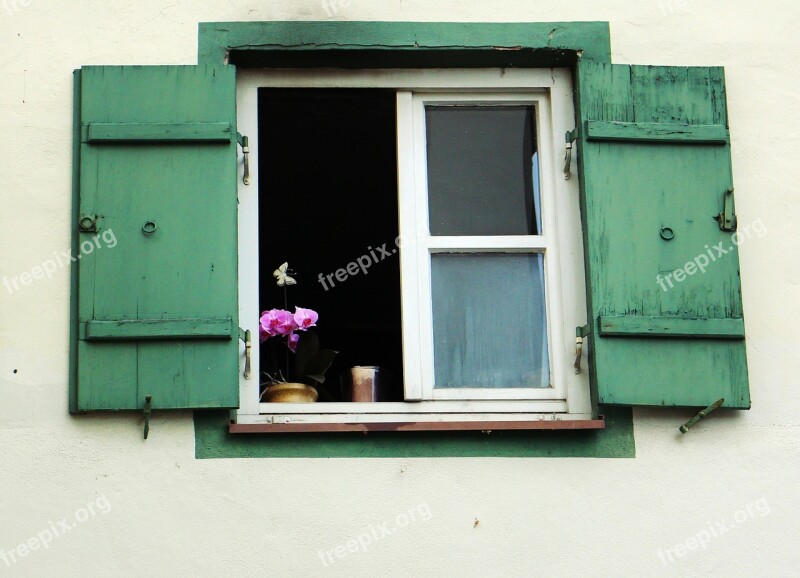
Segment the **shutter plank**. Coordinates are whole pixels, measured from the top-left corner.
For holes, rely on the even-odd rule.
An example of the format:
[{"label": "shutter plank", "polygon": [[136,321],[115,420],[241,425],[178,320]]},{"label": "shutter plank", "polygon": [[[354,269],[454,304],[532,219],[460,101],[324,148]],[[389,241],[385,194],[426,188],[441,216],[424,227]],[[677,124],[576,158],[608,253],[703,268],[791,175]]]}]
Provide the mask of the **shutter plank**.
[{"label": "shutter plank", "polygon": [[728,131],[724,125],[685,125],[658,123],[637,123],[596,121],[590,120],[585,122],[587,139],[591,141],[598,140],[632,141],[645,142],[692,142],[714,144],[725,144],[728,140]]},{"label": "shutter plank", "polygon": [[657,317],[635,316],[599,316],[599,332],[601,336],[636,336],[645,337],[649,336],[742,339],[744,338],[744,324],[743,319],[694,319],[671,317]]},{"label": "shutter plank", "polygon": [[87,127],[87,135],[85,141],[91,143],[128,141],[137,142],[149,142],[153,141],[172,142],[183,142],[187,141],[227,143],[231,141],[233,137],[232,125],[226,121],[217,123],[90,123]]},{"label": "shutter plank", "polygon": [[86,341],[133,340],[156,339],[193,339],[197,338],[218,339],[230,339],[233,334],[233,323],[231,317],[216,319],[189,319],[167,320],[152,319],[138,320],[103,321],[90,321],[86,323],[85,336]]}]

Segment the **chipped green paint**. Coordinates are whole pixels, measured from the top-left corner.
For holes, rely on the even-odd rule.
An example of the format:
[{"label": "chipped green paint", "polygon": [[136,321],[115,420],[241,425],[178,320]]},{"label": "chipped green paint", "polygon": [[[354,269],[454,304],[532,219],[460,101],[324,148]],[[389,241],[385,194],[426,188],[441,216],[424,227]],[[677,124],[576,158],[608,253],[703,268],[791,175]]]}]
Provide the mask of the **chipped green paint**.
[{"label": "chipped green paint", "polygon": [[723,125],[681,125],[669,123],[616,122],[589,120],[585,122],[587,139],[591,141],[596,140],[627,140],[639,142],[682,142],[686,141],[715,144],[727,144],[729,137],[727,127]]},{"label": "chipped green paint", "polygon": [[[730,232],[722,231],[713,217],[722,211],[726,192],[732,188],[729,142],[716,127],[728,127],[723,69],[719,68],[650,67],[579,62],[577,77],[580,123],[642,123],[675,126],[676,134],[700,135],[700,141],[652,142],[652,131],[622,140],[592,140],[585,130],[579,139],[582,211],[590,318],[594,323],[591,352],[592,381],[599,403],[704,407],[723,397],[727,408],[750,408],[737,247]],[[617,329],[610,336],[608,322]],[[674,233],[662,237],[666,227]]]},{"label": "chipped green paint", "polygon": [[600,336],[617,336],[624,335],[645,337],[650,336],[684,337],[726,339],[744,339],[744,319],[699,319],[668,317],[652,317],[637,315],[601,316],[598,324]]},{"label": "chipped green paint", "polygon": [[[78,394],[77,390],[79,329],[79,285],[78,280],[79,266],[77,261],[72,261],[71,265],[70,286],[70,323],[69,387],[68,400],[70,413],[75,413],[78,409]],[[73,132],[72,155],[72,196],[71,209],[72,223],[77,222],[80,218],[79,190],[80,186],[81,119],[80,113],[82,84],[81,70],[74,70],[73,75]],[[79,228],[74,226],[71,229],[70,241],[71,255],[79,254],[80,237]]]},{"label": "chipped green paint", "polygon": [[[610,63],[610,36],[608,22],[455,23],[448,22],[365,22],[273,21],[269,22],[235,22],[201,23],[199,27],[199,64],[221,64],[240,57],[255,67],[258,61],[276,53],[284,57],[295,66],[303,66],[303,60],[310,61],[316,53],[347,53],[351,63],[361,55],[370,52],[370,58],[357,65],[364,67],[385,67],[404,66],[404,62],[419,66],[455,66],[454,61],[466,62],[460,66],[477,67],[488,54],[507,55],[512,61],[515,53],[527,53],[541,62],[561,59],[566,60],[580,52],[582,59]],[[414,54],[428,54],[428,59],[414,61]],[[293,55],[302,54],[302,59],[294,60]]]},{"label": "chipped green paint", "polygon": [[605,408],[606,428],[602,430],[560,431],[499,431],[486,434],[479,432],[396,432],[303,434],[232,434],[228,432],[228,414],[224,412],[194,412],[196,459],[245,458],[348,458],[357,457],[380,458],[535,457],[635,458],[632,412],[629,408]]}]

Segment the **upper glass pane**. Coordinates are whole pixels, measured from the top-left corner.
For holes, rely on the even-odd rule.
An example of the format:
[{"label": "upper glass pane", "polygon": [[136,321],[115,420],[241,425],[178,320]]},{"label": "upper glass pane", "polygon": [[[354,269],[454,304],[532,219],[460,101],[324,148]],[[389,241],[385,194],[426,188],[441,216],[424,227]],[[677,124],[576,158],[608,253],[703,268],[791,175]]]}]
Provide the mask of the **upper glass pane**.
[{"label": "upper glass pane", "polygon": [[426,106],[429,218],[431,235],[444,236],[538,235],[538,186],[534,187],[535,119],[534,106],[437,106]]}]

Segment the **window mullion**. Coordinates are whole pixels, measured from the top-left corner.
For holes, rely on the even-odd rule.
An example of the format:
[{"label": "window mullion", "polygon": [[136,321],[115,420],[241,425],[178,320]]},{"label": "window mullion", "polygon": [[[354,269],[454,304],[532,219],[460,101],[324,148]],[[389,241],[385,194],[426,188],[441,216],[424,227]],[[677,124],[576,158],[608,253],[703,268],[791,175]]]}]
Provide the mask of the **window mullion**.
[{"label": "window mullion", "polygon": [[545,252],[548,247],[548,237],[539,235],[531,236],[430,236],[426,237],[426,249],[432,252],[444,252],[448,251],[459,252]]},{"label": "window mullion", "polygon": [[423,399],[423,372],[422,351],[419,336],[422,332],[419,312],[426,304],[420,287],[418,254],[420,244],[417,237],[418,225],[415,159],[415,135],[413,103],[413,94],[409,91],[397,91],[398,198],[400,237],[401,287],[404,381],[404,397],[406,401],[418,401]]},{"label": "window mullion", "polygon": [[414,252],[417,260],[418,298],[417,318],[420,322],[416,337],[420,353],[419,357],[421,373],[421,400],[434,400],[434,356],[431,263],[430,253],[428,246],[431,240],[429,219],[426,118],[425,103],[420,99],[413,99],[414,160],[415,164],[415,213],[416,219]]}]

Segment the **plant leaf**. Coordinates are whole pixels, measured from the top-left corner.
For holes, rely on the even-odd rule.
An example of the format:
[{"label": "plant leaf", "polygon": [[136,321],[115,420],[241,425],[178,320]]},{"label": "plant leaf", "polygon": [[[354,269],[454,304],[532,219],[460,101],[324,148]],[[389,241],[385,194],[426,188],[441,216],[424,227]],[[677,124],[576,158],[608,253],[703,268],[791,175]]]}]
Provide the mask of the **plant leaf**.
[{"label": "plant leaf", "polygon": [[318,383],[324,383],[325,379],[325,374],[333,362],[338,352],[328,349],[324,349],[319,351],[308,360],[304,367],[305,371],[302,375]]},{"label": "plant leaf", "polygon": [[316,333],[312,331],[308,331],[303,333],[299,333],[300,337],[295,356],[295,368],[297,377],[301,378],[307,373],[306,368],[309,361],[319,352],[320,346],[319,339]]}]

